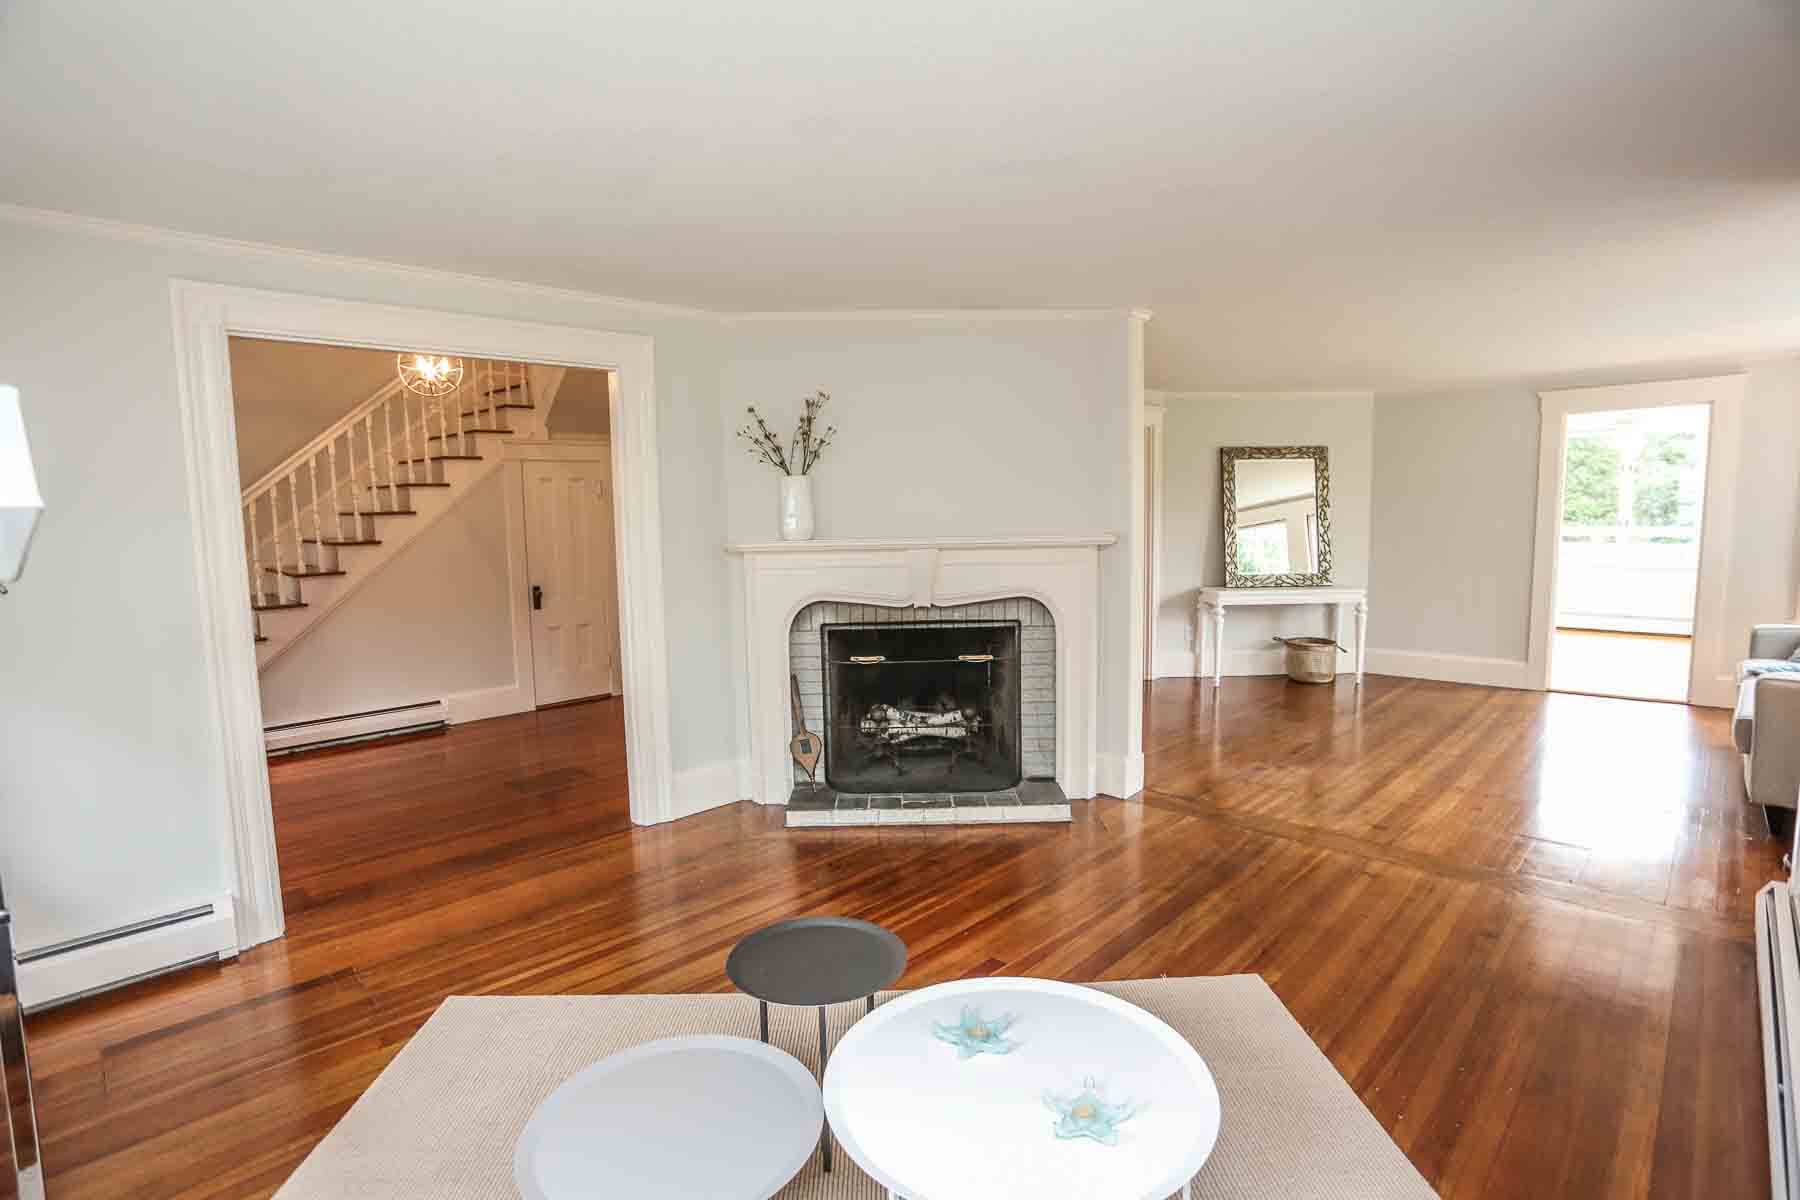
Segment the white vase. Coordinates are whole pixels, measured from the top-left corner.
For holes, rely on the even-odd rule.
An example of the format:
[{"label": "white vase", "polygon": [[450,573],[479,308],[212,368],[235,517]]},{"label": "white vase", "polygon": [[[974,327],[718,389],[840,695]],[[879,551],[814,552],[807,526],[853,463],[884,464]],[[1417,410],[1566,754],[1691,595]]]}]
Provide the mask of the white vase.
[{"label": "white vase", "polygon": [[813,502],[810,475],[781,477],[780,506],[781,537],[788,541],[802,541],[812,539],[814,530]]}]

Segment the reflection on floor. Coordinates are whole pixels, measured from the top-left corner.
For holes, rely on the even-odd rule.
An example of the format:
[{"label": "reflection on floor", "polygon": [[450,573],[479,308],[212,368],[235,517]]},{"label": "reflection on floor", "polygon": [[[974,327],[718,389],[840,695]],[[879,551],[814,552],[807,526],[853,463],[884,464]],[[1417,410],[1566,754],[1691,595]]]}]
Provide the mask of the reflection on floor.
[{"label": "reflection on floor", "polygon": [[1687,699],[1692,640],[1686,637],[1558,628],[1555,632],[1551,664],[1551,689],[1559,691],[1681,702]]},{"label": "reflection on floor", "polygon": [[278,763],[272,773],[289,935],[239,957],[30,1018],[54,1200],[255,1200],[269,1196],[448,994],[725,992],[724,958],[737,939],[765,922],[808,912],[858,916],[892,927],[910,947],[903,987],[984,974],[1086,980],[1258,972],[1443,1197],[1766,1197],[1769,1174],[1750,898],[1781,870],[1781,849],[1744,798],[1725,711],[1369,676],[1365,688],[1292,685],[1280,677],[1157,681],[1144,712],[1147,791],[1129,800],[1076,801],[1071,824],[792,830],[779,809],[737,802],[656,828],[630,825],[618,702],[477,722],[431,738]]}]

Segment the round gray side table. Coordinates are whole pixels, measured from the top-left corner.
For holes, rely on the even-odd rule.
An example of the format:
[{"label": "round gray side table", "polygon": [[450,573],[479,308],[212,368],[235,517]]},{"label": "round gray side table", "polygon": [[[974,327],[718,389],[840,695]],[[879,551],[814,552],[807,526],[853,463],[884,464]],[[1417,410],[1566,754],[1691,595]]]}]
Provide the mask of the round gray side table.
[{"label": "round gray side table", "polygon": [[[769,1042],[768,1004],[818,1008],[820,1071],[823,1079],[828,1054],[825,1006],[865,998],[871,1013],[874,994],[896,982],[908,961],[905,945],[893,932],[872,923],[845,917],[815,916],[780,921],[749,934],[734,947],[726,960],[726,971],[736,988],[759,1000],[761,1041]],[[821,1137],[824,1170],[831,1170],[830,1136]]]}]

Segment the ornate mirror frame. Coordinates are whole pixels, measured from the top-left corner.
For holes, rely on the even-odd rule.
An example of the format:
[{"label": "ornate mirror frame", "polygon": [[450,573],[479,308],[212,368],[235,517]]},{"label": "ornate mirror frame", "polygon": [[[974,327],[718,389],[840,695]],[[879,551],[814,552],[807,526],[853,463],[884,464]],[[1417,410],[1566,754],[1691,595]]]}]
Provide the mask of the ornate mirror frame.
[{"label": "ornate mirror frame", "polygon": [[[1227,446],[1220,449],[1226,587],[1234,588],[1323,586],[1330,583],[1332,560],[1330,542],[1328,449],[1324,446]],[[1245,575],[1238,572],[1236,552],[1236,463],[1243,460],[1289,459],[1310,458],[1314,460],[1316,494],[1317,570],[1313,572],[1264,575]]]}]

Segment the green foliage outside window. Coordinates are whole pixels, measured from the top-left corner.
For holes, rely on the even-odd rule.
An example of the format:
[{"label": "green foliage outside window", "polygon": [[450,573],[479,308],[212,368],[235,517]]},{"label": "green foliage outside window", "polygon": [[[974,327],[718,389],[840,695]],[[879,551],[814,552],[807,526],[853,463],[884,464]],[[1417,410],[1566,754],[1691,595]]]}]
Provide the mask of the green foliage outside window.
[{"label": "green foliage outside window", "polygon": [[1575,437],[1568,441],[1563,523],[1567,525],[1588,526],[1608,526],[1616,524],[1619,518],[1619,486],[1620,454],[1609,440],[1593,437]]}]

